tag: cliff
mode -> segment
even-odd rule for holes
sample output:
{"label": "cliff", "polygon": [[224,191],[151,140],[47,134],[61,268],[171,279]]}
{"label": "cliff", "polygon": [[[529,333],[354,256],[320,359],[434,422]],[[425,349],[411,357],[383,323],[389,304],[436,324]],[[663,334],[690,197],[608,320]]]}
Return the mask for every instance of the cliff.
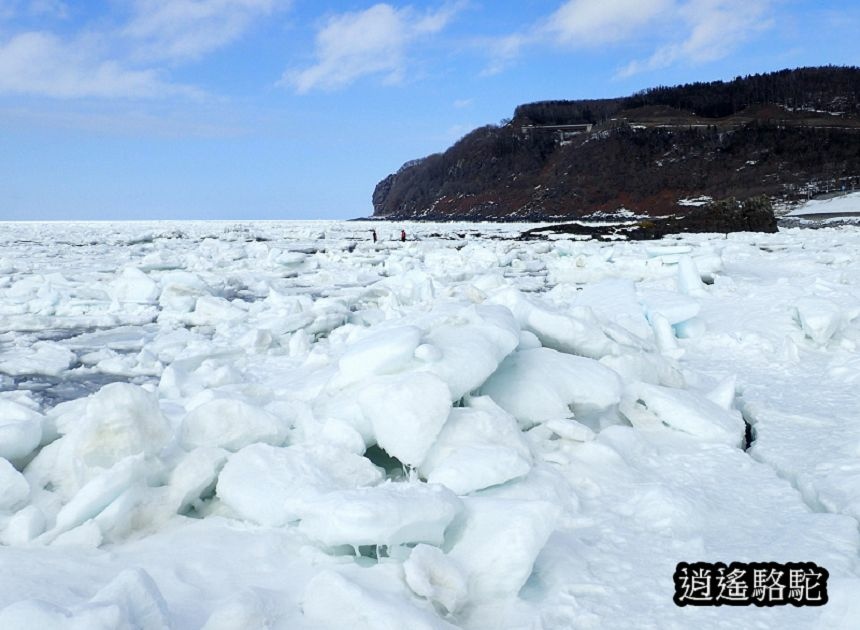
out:
{"label": "cliff", "polygon": [[410,162],[378,184],[373,194],[374,218],[442,220],[562,220],[626,209],[640,215],[659,216],[689,211],[689,199],[708,197],[712,199],[767,197],[774,203],[790,205],[822,191],[860,188],[860,67],[829,67],[795,69],[719,82],[655,88],[628,97],[613,99],[539,102],[518,106],[511,120],[501,125],[489,125],[472,131],[445,152]]}

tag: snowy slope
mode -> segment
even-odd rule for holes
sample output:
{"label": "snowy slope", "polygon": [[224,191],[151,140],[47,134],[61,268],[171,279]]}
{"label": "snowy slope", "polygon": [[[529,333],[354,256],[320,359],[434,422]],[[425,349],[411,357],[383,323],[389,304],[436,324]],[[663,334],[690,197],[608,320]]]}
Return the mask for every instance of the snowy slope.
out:
{"label": "snowy slope", "polygon": [[[789,230],[774,234],[691,235],[659,243],[518,242],[516,225],[301,222],[4,224],[0,265],[0,628],[288,629],[299,628],[856,628],[860,613],[860,426],[856,390],[860,382],[860,229]],[[830,602],[826,607],[676,607],[672,574],[680,561],[811,561],[829,569]]]}
{"label": "snowy slope", "polygon": [[792,211],[786,216],[801,216],[821,214],[847,215],[860,214],[860,192],[855,192],[828,199],[814,200],[807,201]]}

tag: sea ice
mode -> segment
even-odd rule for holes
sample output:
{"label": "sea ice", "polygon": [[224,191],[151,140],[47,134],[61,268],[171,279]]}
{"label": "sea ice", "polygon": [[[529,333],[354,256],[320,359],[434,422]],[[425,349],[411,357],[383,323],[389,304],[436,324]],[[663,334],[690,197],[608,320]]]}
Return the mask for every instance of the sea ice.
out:
{"label": "sea ice", "polygon": [[364,457],[330,446],[304,447],[300,446],[276,447],[264,444],[253,444],[230,456],[219,476],[216,491],[221,500],[243,518],[268,526],[281,526],[303,517],[309,503],[332,491],[377,483],[382,477],[380,470]]}
{"label": "sea ice", "polygon": [[508,307],[521,326],[536,335],[544,346],[568,353],[597,358],[616,352],[616,344],[606,336],[602,329],[591,322],[562,313],[538,304],[526,297],[514,288],[507,288],[492,295],[490,301]]}
{"label": "sea ice", "polygon": [[0,458],[4,458],[13,462],[25,458],[37,448],[42,438],[42,415],[27,407],[11,400],[0,399]]}
{"label": "sea ice", "polygon": [[481,599],[515,596],[531,574],[534,561],[555,527],[561,510],[558,506],[544,500],[523,500],[475,497],[464,498],[465,510],[453,527],[450,533],[451,546],[449,556],[463,569],[468,581],[470,598]]}
{"label": "sea ice", "polygon": [[443,485],[399,482],[372,487],[330,492],[308,502],[302,512],[299,530],[311,539],[329,547],[348,545],[355,547],[366,545],[396,545],[421,542],[437,545],[443,543],[445,530],[462,508],[460,500]]}
{"label": "sea ice", "polygon": [[798,300],[796,306],[797,317],[803,331],[807,336],[817,343],[824,344],[839,330],[842,320],[842,313],[840,308],[832,302],[823,298],[811,297],[806,297]]}
{"label": "sea ice", "polygon": [[745,424],[739,412],[728,410],[692,391],[675,389],[644,383],[631,383],[625,388],[624,397],[620,410],[634,426],[643,429],[659,429],[667,427],[685,432],[700,438],[725,443],[731,446],[742,446],[744,438]]}
{"label": "sea ice", "polygon": [[12,512],[26,503],[29,498],[30,492],[29,484],[22,474],[15,469],[9,462],[0,457],[0,516],[5,512]]}
{"label": "sea ice", "polygon": [[427,372],[414,372],[397,375],[377,377],[359,393],[359,404],[364,415],[370,420],[376,440],[380,446],[403,463],[413,466],[420,465],[446,421],[451,407],[451,394],[447,385],[437,377]]}
{"label": "sea ice", "polygon": [[184,418],[179,431],[179,440],[184,447],[189,450],[200,447],[217,447],[232,451],[236,451],[248,445],[260,442],[275,445],[281,445],[286,438],[287,428],[279,419],[269,412],[238,399],[216,398],[193,408]]}
{"label": "sea ice", "polygon": [[466,602],[468,595],[468,585],[462,571],[453,560],[436,547],[424,544],[418,544],[412,549],[410,554],[403,564],[404,577],[408,586],[417,595],[437,604],[445,614],[456,613]]}
{"label": "sea ice", "polygon": [[501,407],[518,419],[525,428],[544,421],[576,415],[592,415],[606,410],[619,402],[621,391],[621,381],[616,373],[595,360],[566,354],[547,348],[538,348],[514,353],[505,360],[497,371],[480,389],[481,393],[489,396]]}

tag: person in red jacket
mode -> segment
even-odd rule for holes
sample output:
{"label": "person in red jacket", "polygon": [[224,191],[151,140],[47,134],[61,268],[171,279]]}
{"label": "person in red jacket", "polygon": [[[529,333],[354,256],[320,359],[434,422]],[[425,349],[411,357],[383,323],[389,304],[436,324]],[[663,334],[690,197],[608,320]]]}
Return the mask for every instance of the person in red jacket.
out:
{"label": "person in red jacket", "polygon": [[401,242],[405,242],[406,238],[406,234],[405,230],[402,229],[401,231],[400,238]]}

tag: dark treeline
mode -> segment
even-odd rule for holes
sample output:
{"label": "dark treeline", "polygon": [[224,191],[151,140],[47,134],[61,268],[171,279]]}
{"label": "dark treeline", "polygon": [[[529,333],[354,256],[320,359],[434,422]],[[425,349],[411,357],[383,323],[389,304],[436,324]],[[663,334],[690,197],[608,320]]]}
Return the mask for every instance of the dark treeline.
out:
{"label": "dark treeline", "polygon": [[771,103],[797,109],[860,114],[860,67],[822,66],[737,77],[731,81],[698,82],[671,87],[661,86],[648,89],[628,97],[612,99],[565,101],[547,101],[525,104],[516,108],[514,120],[520,123],[543,124],[562,124],[582,122],[598,123],[603,122],[625,110],[648,106],[662,106],[675,108],[708,118],[718,118],[733,115],[752,105]]}

